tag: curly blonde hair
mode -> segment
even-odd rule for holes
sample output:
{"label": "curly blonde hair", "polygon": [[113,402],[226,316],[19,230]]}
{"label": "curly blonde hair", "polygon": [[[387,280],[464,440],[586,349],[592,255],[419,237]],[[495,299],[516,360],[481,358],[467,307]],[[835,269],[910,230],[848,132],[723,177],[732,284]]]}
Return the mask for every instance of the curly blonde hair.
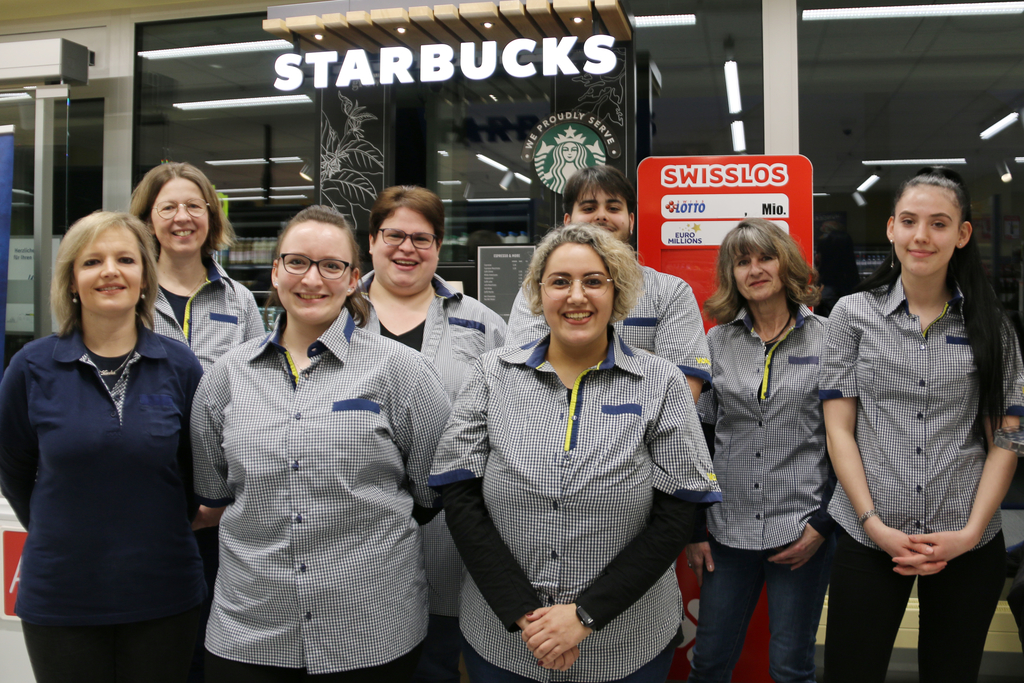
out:
{"label": "curly blonde hair", "polygon": [[704,315],[720,324],[730,322],[746,304],[746,300],[739,292],[734,273],[734,266],[739,258],[746,255],[767,255],[778,259],[780,278],[784,284],[788,305],[792,309],[802,304],[809,306],[816,305],[820,299],[820,288],[817,284],[817,272],[803,257],[801,249],[792,237],[772,222],[758,218],[749,218],[742,221],[726,235],[719,250],[716,269],[717,281],[716,291],[704,303]]}
{"label": "curly blonde hair", "polygon": [[589,223],[571,223],[548,233],[538,245],[523,283],[524,295],[533,315],[542,315],[541,282],[551,254],[559,247],[566,244],[581,244],[591,247],[603,261],[613,282],[615,295],[611,323],[624,319],[635,306],[643,291],[643,272],[631,247],[618,239],[606,230]]}
{"label": "curly blonde hair", "polygon": [[158,285],[155,250],[150,232],[143,222],[129,213],[97,211],[75,222],[62,239],[57,254],[51,285],[50,298],[51,308],[58,325],[58,335],[63,337],[82,329],[81,303],[74,301],[72,286],[75,281],[74,265],[81,252],[108,230],[114,228],[124,228],[135,238],[139,248],[143,273],[141,285],[141,296],[135,307],[138,318],[148,328],[153,329],[153,313],[157,297]]}

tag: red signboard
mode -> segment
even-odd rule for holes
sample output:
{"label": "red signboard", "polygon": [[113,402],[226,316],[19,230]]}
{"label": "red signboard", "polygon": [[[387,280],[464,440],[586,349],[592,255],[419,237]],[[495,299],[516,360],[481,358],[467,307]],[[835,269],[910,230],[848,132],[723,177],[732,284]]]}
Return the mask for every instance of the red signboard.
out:
{"label": "red signboard", "polygon": [[812,170],[810,160],[800,155],[770,156],[741,155],[709,157],[648,157],[638,166],[638,250],[644,265],[679,277],[691,285],[700,306],[713,293],[715,286],[715,263],[719,246],[726,233],[747,217],[765,218],[774,222],[791,235],[802,248],[807,259],[811,261],[813,235]]}
{"label": "red signboard", "polygon": [[3,580],[4,602],[3,615],[7,617],[15,617],[15,604],[17,596],[18,585],[20,581],[20,563],[23,549],[28,533],[20,531],[4,530],[2,534],[3,574]]}

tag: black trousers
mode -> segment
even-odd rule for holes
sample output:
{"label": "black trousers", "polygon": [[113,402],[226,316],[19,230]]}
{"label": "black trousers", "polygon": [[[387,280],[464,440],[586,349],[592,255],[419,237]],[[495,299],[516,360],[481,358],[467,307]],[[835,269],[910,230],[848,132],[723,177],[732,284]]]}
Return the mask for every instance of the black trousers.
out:
{"label": "black trousers", "polygon": [[827,683],[883,683],[896,637],[914,582],[918,578],[918,598],[920,602],[918,664],[920,680],[932,683],[971,683],[977,680],[986,638],[1004,582],[1006,556],[1003,535],[1001,531],[989,543],[952,560],[945,569],[931,576],[907,577],[895,573],[893,560],[886,552],[869,548],[843,533],[838,541],[830,582],[823,679]]}
{"label": "black trousers", "polygon": [[201,610],[198,606],[180,614],[162,618],[125,624],[93,626],[47,626],[22,623],[27,650],[37,683],[182,683],[187,677]]}
{"label": "black trousers", "polygon": [[421,654],[422,643],[404,655],[379,666],[333,673],[316,675],[308,674],[305,669],[298,669],[249,664],[223,658],[206,651],[206,680],[212,683],[401,683],[411,681]]}

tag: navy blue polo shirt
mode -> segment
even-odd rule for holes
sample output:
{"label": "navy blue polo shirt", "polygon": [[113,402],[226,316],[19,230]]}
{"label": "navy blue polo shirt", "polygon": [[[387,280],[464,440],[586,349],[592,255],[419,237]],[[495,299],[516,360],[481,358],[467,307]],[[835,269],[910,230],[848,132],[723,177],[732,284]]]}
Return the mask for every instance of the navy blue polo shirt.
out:
{"label": "navy blue polo shirt", "polygon": [[29,534],[23,552],[16,612],[26,622],[43,625],[96,625],[134,622],[178,614],[199,604],[205,595],[202,565],[189,521],[194,512],[189,424],[192,399],[202,374],[202,366],[186,345],[140,328],[138,343],[120,381],[109,391],[88,356],[80,334],[47,337],[28,344],[14,356],[0,386],[0,488]]}

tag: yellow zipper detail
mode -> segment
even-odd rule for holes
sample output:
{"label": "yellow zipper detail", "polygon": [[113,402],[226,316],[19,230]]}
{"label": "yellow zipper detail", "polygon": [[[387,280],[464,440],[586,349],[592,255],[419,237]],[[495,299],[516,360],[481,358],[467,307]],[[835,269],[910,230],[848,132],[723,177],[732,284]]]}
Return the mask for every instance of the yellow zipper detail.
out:
{"label": "yellow zipper detail", "polygon": [[190,338],[189,333],[190,327],[191,305],[195,297],[210,281],[208,278],[193,294],[189,299],[186,305],[184,317],[184,323],[182,327],[186,340],[190,345]]}
{"label": "yellow zipper detail", "polygon": [[300,375],[296,365],[294,363],[292,358],[290,354],[286,348],[285,353],[285,357],[287,361],[295,385],[299,384]]}
{"label": "yellow zipper detail", "polygon": [[768,384],[771,364],[774,352],[778,347],[792,332],[795,328],[795,326],[787,331],[771,348],[766,355],[764,368],[761,385],[761,389],[759,394],[761,400],[765,400]]}
{"label": "yellow zipper detail", "polygon": [[578,391],[582,380],[585,375],[590,372],[593,368],[589,368],[581,373],[576,379],[573,386],[569,410],[571,415],[567,421],[567,426],[564,445],[564,450],[569,452],[570,448],[574,419],[573,421],[576,410],[578,395]]}
{"label": "yellow zipper detail", "polygon": [[947,302],[944,306],[942,313],[934,320],[930,323],[928,327],[923,331],[923,335],[926,340],[928,332],[933,325],[940,320],[945,316],[949,308],[949,303]]}

